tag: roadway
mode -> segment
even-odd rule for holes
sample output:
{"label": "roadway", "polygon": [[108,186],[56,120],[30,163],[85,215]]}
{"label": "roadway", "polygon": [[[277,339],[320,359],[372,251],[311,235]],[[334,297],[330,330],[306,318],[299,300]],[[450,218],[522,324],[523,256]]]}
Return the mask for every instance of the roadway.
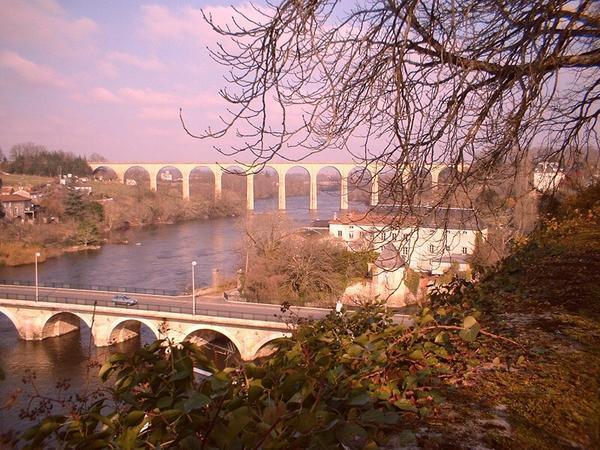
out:
{"label": "roadway", "polygon": [[[91,290],[39,287],[39,300],[44,301],[93,305],[95,301],[98,306],[106,306],[140,311],[147,310],[186,314],[192,314],[192,295],[173,296],[142,294],[126,294],[138,301],[136,305],[128,307],[122,306],[115,306],[112,301],[114,295],[121,292],[99,291]],[[290,313],[282,314],[280,305],[251,303],[227,301],[219,294],[196,296],[196,315],[272,321],[281,321],[283,317],[290,319]],[[17,302],[21,300],[35,300],[35,286],[0,285],[0,297],[11,298]],[[291,306],[289,311],[301,318],[316,319],[324,317],[331,310],[324,308],[303,307]],[[410,309],[403,308],[396,311],[394,318],[395,322],[411,325]]]}
{"label": "roadway", "polygon": [[[268,317],[273,320],[282,314],[280,305],[263,304],[226,301],[221,294],[196,296],[196,314],[227,317]],[[93,305],[96,301],[99,306],[113,306],[112,299],[116,292],[39,287],[39,300],[66,303],[88,304]],[[192,314],[192,295],[170,296],[126,293],[127,295],[137,300],[138,304],[130,307],[120,306],[115,307],[135,310],[156,310]],[[16,300],[35,299],[35,286],[0,285],[0,297],[14,298]],[[290,311],[304,318],[319,318],[325,316],[329,311],[329,309],[301,307],[291,307]]]}

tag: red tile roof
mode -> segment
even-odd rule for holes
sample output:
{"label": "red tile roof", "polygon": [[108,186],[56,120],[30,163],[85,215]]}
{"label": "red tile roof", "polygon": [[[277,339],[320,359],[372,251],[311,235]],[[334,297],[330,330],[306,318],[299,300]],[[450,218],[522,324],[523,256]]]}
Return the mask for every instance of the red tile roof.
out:
{"label": "red tile roof", "polygon": [[0,197],[0,201],[4,203],[5,202],[22,202],[31,201],[31,199],[15,194],[10,194],[6,195],[1,195]]}

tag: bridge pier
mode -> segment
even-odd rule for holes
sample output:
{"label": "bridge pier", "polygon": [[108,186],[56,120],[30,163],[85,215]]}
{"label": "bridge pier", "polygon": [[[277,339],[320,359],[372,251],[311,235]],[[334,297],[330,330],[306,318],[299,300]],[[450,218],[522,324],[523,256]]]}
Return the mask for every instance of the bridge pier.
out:
{"label": "bridge pier", "polygon": [[182,178],[182,196],[184,200],[189,200],[190,198],[190,179],[191,171],[185,171],[181,170]]}
{"label": "bridge pier", "polygon": [[278,174],[279,181],[278,188],[278,209],[281,210],[285,210],[286,208],[286,195],[285,178],[286,174],[285,171],[279,171]]}
{"label": "bridge pier", "polygon": [[222,195],[222,171],[219,169],[214,171],[214,183],[215,181],[214,199],[215,201],[220,200]]}
{"label": "bridge pier", "polygon": [[156,192],[157,190],[157,186],[158,170],[154,171],[149,171],[150,179],[150,190]]}
{"label": "bridge pier", "polygon": [[246,175],[247,187],[247,210],[249,211],[253,211],[254,209],[254,175],[252,174],[248,174]]}
{"label": "bridge pier", "polygon": [[348,203],[348,177],[346,174],[342,174],[341,178],[340,179],[340,210],[344,211],[349,209],[348,208],[349,204]]}
{"label": "bridge pier", "polygon": [[310,180],[309,203],[309,210],[314,211],[318,209],[317,192],[318,194],[317,175],[318,172],[312,171],[309,171]]}
{"label": "bridge pier", "polygon": [[371,188],[371,192],[370,205],[372,206],[376,206],[379,202],[379,178],[377,174],[372,175]]}

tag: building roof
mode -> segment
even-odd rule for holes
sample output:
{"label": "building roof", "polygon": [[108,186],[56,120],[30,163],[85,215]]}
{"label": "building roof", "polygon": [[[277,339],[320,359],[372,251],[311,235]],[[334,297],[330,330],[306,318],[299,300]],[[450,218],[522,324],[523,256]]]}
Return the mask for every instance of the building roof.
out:
{"label": "building roof", "polygon": [[0,195],[8,195],[13,193],[14,192],[14,188],[11,186],[2,186],[4,187],[0,187]]}
{"label": "building roof", "polygon": [[17,194],[7,194],[9,195],[4,195],[0,196],[0,201],[4,203],[5,202],[28,202],[32,200],[30,199]]}
{"label": "building roof", "polygon": [[389,243],[382,247],[381,251],[375,263],[376,266],[383,269],[393,271],[405,266],[406,262],[404,258],[400,255],[398,250],[393,244]]}
{"label": "building roof", "polygon": [[367,226],[384,226],[396,228],[411,227],[474,230],[481,230],[486,228],[485,224],[477,217],[474,209],[466,208],[435,207],[423,206],[403,206],[399,207],[385,206],[380,206],[368,212],[360,213],[352,212],[338,218],[334,218],[330,223]]}

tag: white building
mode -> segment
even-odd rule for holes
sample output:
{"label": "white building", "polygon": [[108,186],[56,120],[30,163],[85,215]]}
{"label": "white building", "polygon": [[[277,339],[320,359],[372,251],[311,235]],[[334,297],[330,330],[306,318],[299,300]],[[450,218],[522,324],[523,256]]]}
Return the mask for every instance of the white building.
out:
{"label": "white building", "polygon": [[544,192],[556,189],[560,183],[565,177],[564,171],[561,170],[559,163],[555,162],[549,162],[545,161],[537,164],[534,170],[533,187],[540,192]]}
{"label": "white building", "polygon": [[475,218],[473,210],[458,208],[427,208],[419,207],[419,220],[413,218],[405,220],[406,226],[396,226],[391,219],[395,215],[389,213],[385,215],[376,213],[362,214],[350,214],[329,222],[329,234],[343,240],[352,248],[369,247],[379,251],[391,243],[406,262],[406,266],[414,270],[434,274],[442,274],[456,263],[462,271],[468,268],[467,258],[474,253],[478,236],[487,236],[487,229]]}

